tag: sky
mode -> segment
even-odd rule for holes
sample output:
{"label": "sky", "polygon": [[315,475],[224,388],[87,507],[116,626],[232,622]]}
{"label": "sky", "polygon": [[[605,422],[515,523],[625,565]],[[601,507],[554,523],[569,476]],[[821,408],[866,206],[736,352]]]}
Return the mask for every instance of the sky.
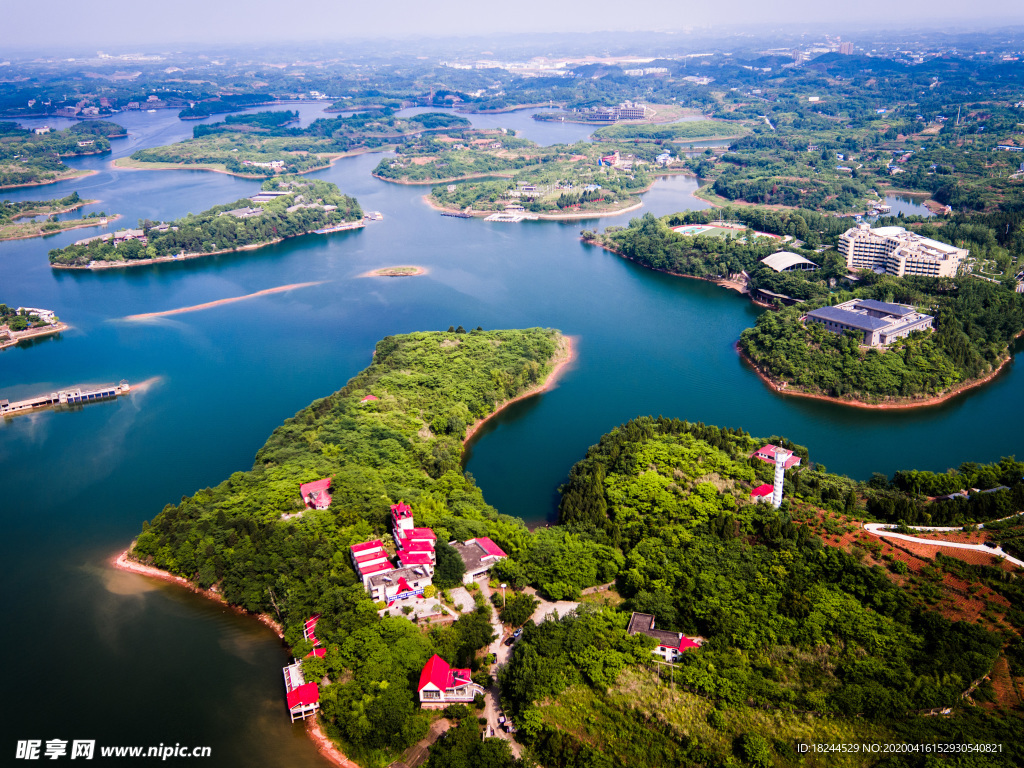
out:
{"label": "sky", "polygon": [[891,31],[898,25],[957,27],[997,27],[1024,23],[1024,4],[1016,0],[932,0],[928,3],[903,3],[881,9],[861,3],[829,3],[818,0],[731,0],[727,3],[654,0],[588,0],[584,2],[561,0],[518,0],[509,3],[474,0],[389,0],[385,2],[342,0],[301,0],[297,3],[265,0],[174,0],[150,3],[133,0],[108,0],[97,6],[84,7],[79,0],[48,0],[43,14],[38,3],[6,2],[0,32],[0,57],[5,49],[88,47],[116,46],[125,50],[174,43],[219,43],[232,46],[252,42],[279,42],[480,35],[497,35],[526,32],[659,31],[704,31],[708,25],[722,31],[733,25],[827,24],[836,35],[848,27],[882,26]]}

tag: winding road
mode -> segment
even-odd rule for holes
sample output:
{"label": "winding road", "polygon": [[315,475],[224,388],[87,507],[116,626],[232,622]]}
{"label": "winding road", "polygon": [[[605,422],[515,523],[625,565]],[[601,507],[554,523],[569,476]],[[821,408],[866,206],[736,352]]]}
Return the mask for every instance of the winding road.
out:
{"label": "winding road", "polygon": [[[921,538],[893,532],[898,526],[890,524],[864,523],[864,529],[873,536],[892,538],[915,543],[958,549],[970,550],[983,552],[1004,559],[1020,568],[1024,568],[1024,562],[1008,554],[1000,547],[991,547],[981,544],[969,544]],[[907,526],[912,530],[932,532],[947,532],[962,531],[964,527],[912,526]],[[979,530],[985,527],[983,523],[976,526]]]}

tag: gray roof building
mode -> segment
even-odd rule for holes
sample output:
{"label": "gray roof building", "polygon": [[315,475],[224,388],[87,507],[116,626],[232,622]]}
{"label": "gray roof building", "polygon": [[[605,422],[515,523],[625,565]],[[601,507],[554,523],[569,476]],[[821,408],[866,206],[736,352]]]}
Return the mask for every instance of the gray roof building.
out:
{"label": "gray roof building", "polygon": [[905,338],[910,332],[932,330],[934,317],[917,312],[913,307],[867,299],[854,299],[835,306],[828,306],[808,312],[804,317],[804,321],[820,324],[833,333],[842,334],[852,330],[863,335],[863,344],[870,346],[885,346],[900,338]]}

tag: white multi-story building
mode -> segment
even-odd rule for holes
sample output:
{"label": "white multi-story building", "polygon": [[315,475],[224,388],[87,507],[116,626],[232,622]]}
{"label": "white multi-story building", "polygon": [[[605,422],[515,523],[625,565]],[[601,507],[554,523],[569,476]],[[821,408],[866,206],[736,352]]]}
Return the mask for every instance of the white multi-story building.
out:
{"label": "white multi-story building", "polygon": [[894,276],[916,275],[932,277],[954,277],[968,254],[967,250],[933,240],[896,226],[871,229],[869,224],[859,224],[839,237],[839,250],[846,258],[848,270],[868,269],[885,272]]}

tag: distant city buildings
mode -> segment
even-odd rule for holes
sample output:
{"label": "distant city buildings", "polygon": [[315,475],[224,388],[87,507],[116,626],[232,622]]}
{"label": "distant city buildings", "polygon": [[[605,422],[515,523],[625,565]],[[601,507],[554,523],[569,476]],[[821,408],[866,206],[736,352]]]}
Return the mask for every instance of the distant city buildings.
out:
{"label": "distant city buildings", "polygon": [[852,42],[844,41],[839,44],[839,53],[843,55],[852,55],[854,46]]}
{"label": "distant city buildings", "polygon": [[862,336],[862,343],[867,346],[885,346],[916,331],[927,331],[933,328],[933,317],[916,311],[913,307],[867,299],[854,299],[835,306],[828,306],[808,312],[804,318],[804,322],[822,324],[828,331],[838,334],[852,332]]}
{"label": "distant city buildings", "polygon": [[868,269],[901,277],[905,275],[916,275],[936,277],[954,277],[968,254],[967,250],[933,240],[896,226],[871,229],[869,224],[859,224],[839,237],[839,251],[845,256],[848,270]]}

